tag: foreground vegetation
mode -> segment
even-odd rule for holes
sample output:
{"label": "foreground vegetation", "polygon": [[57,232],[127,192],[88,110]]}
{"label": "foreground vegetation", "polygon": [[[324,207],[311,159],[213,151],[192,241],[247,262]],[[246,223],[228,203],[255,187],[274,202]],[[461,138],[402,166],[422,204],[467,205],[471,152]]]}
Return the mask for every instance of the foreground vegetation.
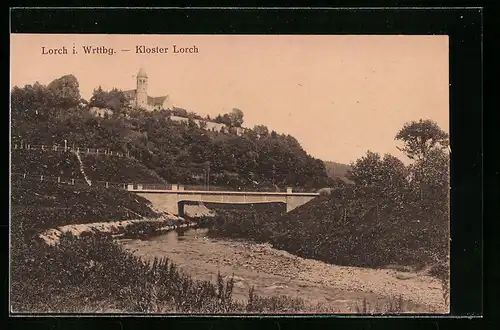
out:
{"label": "foreground vegetation", "polygon": [[263,298],[250,293],[249,301],[244,303],[232,299],[233,279],[225,281],[219,274],[215,283],[207,281],[194,281],[190,276],[179,271],[175,265],[165,259],[148,262],[134,256],[109,238],[96,236],[76,238],[66,235],[56,247],[40,244],[28,245],[24,250],[15,249],[12,256],[12,310],[17,312],[107,312],[156,313],[230,313],[255,312],[298,312],[306,310],[303,300],[285,297]]}

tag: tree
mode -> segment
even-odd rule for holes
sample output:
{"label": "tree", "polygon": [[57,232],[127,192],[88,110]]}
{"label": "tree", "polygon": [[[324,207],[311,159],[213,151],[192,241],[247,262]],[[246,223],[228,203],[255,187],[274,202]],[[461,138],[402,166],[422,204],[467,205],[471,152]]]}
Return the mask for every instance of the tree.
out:
{"label": "tree", "polygon": [[243,122],[244,112],[239,109],[235,108],[234,107],[229,115],[230,121],[231,126],[240,127],[241,127],[244,121]]}
{"label": "tree", "polygon": [[107,94],[102,88],[103,87],[99,86],[98,87],[94,89],[93,94],[89,102],[89,106],[94,107],[104,108],[106,106]]}
{"label": "tree", "polygon": [[116,112],[123,110],[127,103],[127,99],[121,90],[116,89],[118,88],[113,88],[107,95],[107,99],[104,106]]}
{"label": "tree", "polygon": [[255,125],[252,131],[260,137],[265,137],[269,135],[269,129],[264,125]]}
{"label": "tree", "polygon": [[222,121],[221,123],[225,124],[227,126],[231,126],[231,119],[229,115],[229,113],[228,115],[227,113],[222,116]]}
{"label": "tree", "polygon": [[207,122],[204,120],[199,120],[199,128],[203,129],[207,129]]}
{"label": "tree", "polygon": [[68,108],[76,106],[79,104],[81,96],[80,97],[79,85],[78,81],[76,77],[72,75],[65,75],[60,78],[53,81],[47,86],[47,88],[51,94],[52,98],[51,100],[53,105],[56,107],[64,108]]}
{"label": "tree", "polygon": [[406,193],[408,172],[406,167],[400,160],[393,156],[388,154],[381,158],[380,154],[368,151],[366,155],[352,164],[347,173],[347,178],[355,183],[355,188],[358,197],[385,208],[391,208],[398,207],[401,209],[405,200]]}
{"label": "tree", "polygon": [[22,88],[14,86],[11,92],[11,109],[12,119],[25,119],[29,120],[38,117],[37,115],[42,115],[46,107],[49,100],[49,93],[46,87],[37,82],[33,85],[26,85]]}
{"label": "tree", "polygon": [[445,150],[439,149],[433,149],[428,153],[426,158],[421,159],[412,164],[410,168],[412,173],[412,186],[417,200],[421,203],[423,208],[428,209],[426,208],[445,210],[447,209],[449,200],[449,155]]}
{"label": "tree", "polygon": [[418,122],[414,121],[405,124],[403,128],[398,133],[395,138],[395,139],[403,142],[404,146],[398,149],[402,151],[411,159],[416,160],[425,158],[430,151],[436,148],[443,148],[448,146],[448,134],[442,130],[433,120],[424,120],[420,119]]}
{"label": "tree", "polygon": [[188,111],[182,108],[173,107],[172,111],[173,115],[186,118],[188,117]]}
{"label": "tree", "polygon": [[195,121],[194,118],[190,117],[188,117],[188,121],[187,126],[190,128],[198,128],[198,126]]}

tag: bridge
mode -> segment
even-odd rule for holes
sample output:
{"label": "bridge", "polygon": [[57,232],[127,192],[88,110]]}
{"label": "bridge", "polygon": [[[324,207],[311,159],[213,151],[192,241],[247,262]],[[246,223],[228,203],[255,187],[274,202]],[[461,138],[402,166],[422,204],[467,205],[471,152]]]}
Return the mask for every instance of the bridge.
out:
{"label": "bridge", "polygon": [[172,184],[170,189],[155,189],[145,188],[140,184],[136,185],[128,184],[127,190],[135,193],[149,200],[155,208],[160,209],[169,213],[180,216],[184,216],[184,204],[188,202],[208,203],[229,204],[248,204],[271,203],[282,203],[286,205],[286,212],[289,212],[297,207],[302,205],[319,196],[319,193],[311,193],[293,192],[291,187],[287,188],[286,192],[228,191],[192,190],[185,190],[183,185]]}

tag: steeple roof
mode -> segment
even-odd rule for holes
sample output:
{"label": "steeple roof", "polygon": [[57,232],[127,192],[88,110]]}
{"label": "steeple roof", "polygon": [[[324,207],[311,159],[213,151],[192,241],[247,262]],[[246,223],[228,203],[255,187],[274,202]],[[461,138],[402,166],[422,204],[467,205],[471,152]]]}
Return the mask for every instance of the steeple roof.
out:
{"label": "steeple roof", "polygon": [[138,71],[137,77],[147,78],[147,75],[144,69],[142,68],[140,68],[139,73]]}

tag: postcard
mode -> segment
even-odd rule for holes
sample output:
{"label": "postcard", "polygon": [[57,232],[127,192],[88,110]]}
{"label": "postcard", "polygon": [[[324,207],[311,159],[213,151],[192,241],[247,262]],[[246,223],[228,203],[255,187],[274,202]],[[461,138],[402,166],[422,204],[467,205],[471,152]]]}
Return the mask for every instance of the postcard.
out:
{"label": "postcard", "polygon": [[447,35],[144,35],[92,34],[11,34],[10,93],[11,132],[10,307],[12,313],[62,314],[229,315],[278,314],[449,314],[450,233],[449,196],[449,43]]}

